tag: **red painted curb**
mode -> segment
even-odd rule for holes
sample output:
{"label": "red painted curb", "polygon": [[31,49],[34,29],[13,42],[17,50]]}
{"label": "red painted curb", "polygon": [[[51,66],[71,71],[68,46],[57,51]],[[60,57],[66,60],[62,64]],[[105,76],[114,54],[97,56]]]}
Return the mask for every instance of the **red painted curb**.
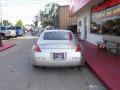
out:
{"label": "red painted curb", "polygon": [[103,77],[99,77],[101,76],[96,72],[96,69],[95,71],[91,64],[89,64],[89,61],[88,63],[86,59],[86,63],[87,65],[97,77],[103,84],[107,89],[108,90],[114,90],[101,78]]}
{"label": "red painted curb", "polygon": [[80,42],[84,45],[85,51],[85,57],[87,66],[91,69],[91,70],[98,78],[103,84],[105,86],[107,90],[120,90],[120,76],[119,78],[120,74],[120,56],[116,55],[111,55],[106,52],[101,50],[102,51],[97,51],[97,47],[95,45],[85,41],[82,41],[84,42]]}
{"label": "red painted curb", "polygon": [[[7,49],[14,47],[16,44],[11,44],[7,46],[3,45],[1,48],[0,46],[0,52],[1,52]],[[4,46],[5,46],[5,47],[4,48]]]}

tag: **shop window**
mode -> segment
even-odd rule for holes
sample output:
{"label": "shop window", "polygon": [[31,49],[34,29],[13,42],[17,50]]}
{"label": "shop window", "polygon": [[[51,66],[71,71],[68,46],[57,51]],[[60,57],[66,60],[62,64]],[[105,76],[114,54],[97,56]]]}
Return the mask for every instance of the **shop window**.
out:
{"label": "shop window", "polygon": [[92,12],[91,21],[91,33],[100,34],[107,34],[111,35],[120,36],[120,4],[117,5],[98,12]]}

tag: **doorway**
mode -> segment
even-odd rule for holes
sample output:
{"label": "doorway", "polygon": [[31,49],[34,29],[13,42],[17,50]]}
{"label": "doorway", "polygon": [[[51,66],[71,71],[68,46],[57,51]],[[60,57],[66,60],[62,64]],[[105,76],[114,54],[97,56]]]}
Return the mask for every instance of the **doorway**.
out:
{"label": "doorway", "polygon": [[87,39],[87,17],[84,17],[84,39]]}

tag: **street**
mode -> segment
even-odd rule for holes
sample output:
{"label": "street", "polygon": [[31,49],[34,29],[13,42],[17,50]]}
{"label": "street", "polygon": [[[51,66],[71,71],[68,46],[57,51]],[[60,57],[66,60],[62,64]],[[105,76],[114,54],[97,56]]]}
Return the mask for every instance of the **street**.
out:
{"label": "street", "polygon": [[37,68],[33,67],[30,61],[31,61],[31,49],[33,44],[36,39],[36,38],[33,37],[28,35],[29,36],[20,37],[16,39],[12,39],[9,41],[17,43],[16,44],[16,46],[2,52],[0,52],[0,90],[106,90],[104,86],[97,78],[91,70],[90,70],[88,66],[85,66],[81,68],[81,71],[79,71],[76,67],[75,69],[65,68],[45,68],[47,69]]}

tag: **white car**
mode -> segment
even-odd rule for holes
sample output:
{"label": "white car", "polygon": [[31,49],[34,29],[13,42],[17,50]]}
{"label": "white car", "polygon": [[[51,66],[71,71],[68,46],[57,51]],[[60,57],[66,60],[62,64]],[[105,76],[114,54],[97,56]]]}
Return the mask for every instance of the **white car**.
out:
{"label": "white car", "polygon": [[5,26],[2,26],[0,27],[1,39],[7,39],[5,38],[9,39],[10,37],[10,30],[9,32]]}
{"label": "white car", "polygon": [[10,33],[11,38],[12,37],[16,37],[17,36],[16,32],[15,27],[10,27],[8,26],[7,28]]}
{"label": "white car", "polygon": [[77,39],[76,37],[71,31],[67,30],[45,30],[40,36],[37,42],[33,45],[32,52],[32,64],[35,66],[52,67],[57,67],[72,66],[72,67],[75,66],[79,66],[84,65],[85,61],[83,58],[83,49],[80,43]]}

